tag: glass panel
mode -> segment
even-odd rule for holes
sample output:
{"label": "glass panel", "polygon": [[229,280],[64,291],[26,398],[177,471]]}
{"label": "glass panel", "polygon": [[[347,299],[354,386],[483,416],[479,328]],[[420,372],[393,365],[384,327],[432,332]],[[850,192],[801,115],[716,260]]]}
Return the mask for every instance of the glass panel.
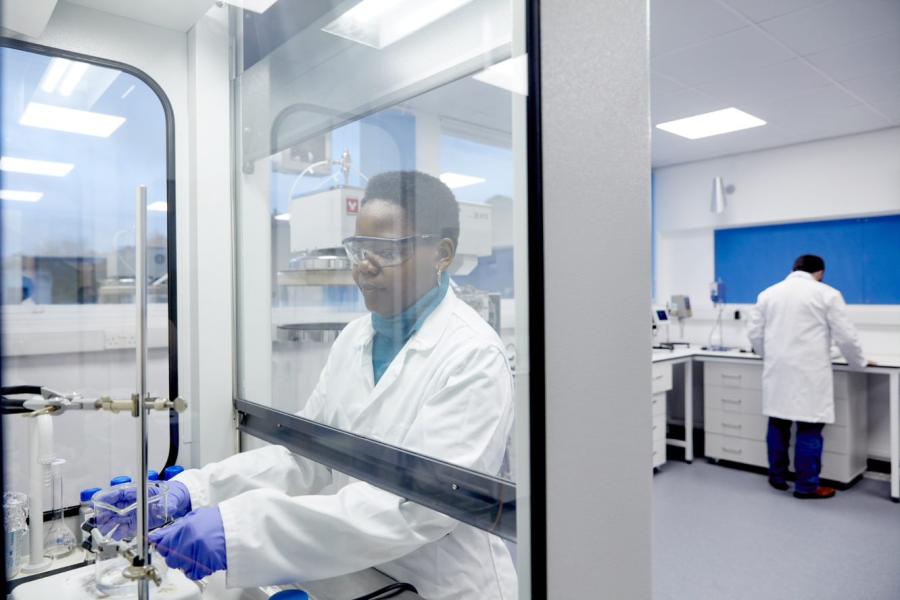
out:
{"label": "glass panel", "polygon": [[[527,431],[528,377],[526,103],[527,67],[524,52],[524,2],[503,0],[362,2],[277,2],[263,12],[235,11],[233,25],[239,65],[235,83],[236,208],[237,396],[486,474],[516,481],[527,469],[527,437],[513,433]],[[391,562],[383,571],[422,584],[426,598],[450,597],[440,578],[484,584],[453,597],[516,597],[510,545],[463,525],[445,541],[388,548],[373,541],[365,521],[352,520],[343,543],[369,549],[368,562],[333,560],[336,571]],[[459,558],[459,564],[424,567],[426,554],[447,552]],[[332,492],[354,481],[336,474],[330,486],[298,489],[297,494]],[[297,558],[296,571],[282,576],[314,579],[304,558]],[[319,538],[338,533],[325,528]]]}
{"label": "glass panel", "polygon": [[[135,352],[136,314],[134,303],[135,197],[137,185],[148,187],[149,394],[168,398],[169,370],[168,366],[166,116],[159,99],[144,81],[119,70],[5,46],[0,49],[2,101],[2,252],[3,386],[39,386],[89,399],[106,396],[127,401],[136,390]],[[112,415],[109,411],[67,410],[46,419],[52,429],[42,457],[57,459],[47,466],[42,509],[78,507],[82,489],[108,486],[113,476],[136,476],[138,468],[138,421],[127,412]],[[15,413],[3,416],[6,491],[31,494],[29,477],[37,468],[29,459],[30,419]],[[168,414],[151,413],[150,456],[154,469],[163,466],[168,452]],[[81,533],[74,518],[66,522],[78,539],[78,548],[57,560],[71,561],[80,554]]]}

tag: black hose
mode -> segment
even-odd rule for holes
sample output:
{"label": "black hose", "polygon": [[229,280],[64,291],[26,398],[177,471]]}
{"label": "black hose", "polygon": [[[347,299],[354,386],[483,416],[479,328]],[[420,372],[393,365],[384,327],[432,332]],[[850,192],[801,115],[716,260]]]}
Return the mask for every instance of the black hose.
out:
{"label": "black hose", "polygon": [[43,392],[40,386],[24,385],[17,385],[13,386],[6,386],[0,387],[0,394],[5,395],[32,394],[39,395]]}
{"label": "black hose", "polygon": [[417,589],[412,585],[408,583],[398,583],[400,582],[391,584],[380,589],[354,599],[352,600],[384,600],[395,597],[402,593],[408,591],[418,595]]}

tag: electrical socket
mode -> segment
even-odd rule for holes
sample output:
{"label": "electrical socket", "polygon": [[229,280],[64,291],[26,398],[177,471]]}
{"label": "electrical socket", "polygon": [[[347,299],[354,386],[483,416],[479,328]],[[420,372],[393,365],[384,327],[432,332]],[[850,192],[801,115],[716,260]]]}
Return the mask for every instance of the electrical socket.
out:
{"label": "electrical socket", "polygon": [[135,348],[136,343],[135,334],[119,332],[105,332],[104,337],[104,346],[106,350],[123,349],[130,349]]}

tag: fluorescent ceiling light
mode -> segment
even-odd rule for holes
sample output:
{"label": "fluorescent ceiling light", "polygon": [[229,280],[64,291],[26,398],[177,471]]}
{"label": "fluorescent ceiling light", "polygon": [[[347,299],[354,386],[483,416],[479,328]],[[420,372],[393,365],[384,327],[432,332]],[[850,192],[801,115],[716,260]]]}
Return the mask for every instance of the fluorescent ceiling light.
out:
{"label": "fluorescent ceiling light", "polygon": [[156,201],[148,204],[147,209],[148,211],[161,212],[167,212],[167,201]]}
{"label": "fluorescent ceiling light", "polygon": [[70,65],[59,87],[59,93],[63,96],[67,97],[71,95],[86,73],[89,67],[88,63],[80,62],[75,62]]}
{"label": "fluorescent ceiling light", "polygon": [[470,2],[472,0],[363,0],[335,20],[323,27],[322,31],[362,44],[378,49],[384,48],[425,27]]}
{"label": "fluorescent ceiling light", "polygon": [[19,120],[21,125],[101,137],[108,137],[114,132],[127,120],[123,117],[38,103],[30,101]]}
{"label": "fluorescent ceiling light", "polygon": [[450,188],[455,189],[483,183],[487,180],[485,178],[449,172],[440,174],[439,179]]}
{"label": "fluorescent ceiling light", "polygon": [[291,218],[289,213],[282,213],[275,216],[275,219],[281,221],[290,221],[290,217]]}
{"label": "fluorescent ceiling light", "polygon": [[62,58],[52,58],[45,72],[40,83],[41,90],[47,93],[53,93],[67,71],[72,61]]}
{"label": "fluorescent ceiling light", "polygon": [[41,192],[31,191],[14,190],[0,189],[0,200],[4,200],[28,202],[37,202],[45,195]]}
{"label": "fluorescent ceiling light", "polygon": [[498,87],[523,96],[527,96],[528,86],[527,55],[523,54],[498,63],[474,75],[473,78],[484,83]]}
{"label": "fluorescent ceiling light", "polygon": [[0,157],[0,170],[4,171],[21,173],[59,177],[67,175],[74,167],[72,163],[67,163],[37,160],[28,159],[6,156]]}
{"label": "fluorescent ceiling light", "polygon": [[264,13],[273,5],[278,1],[276,0],[223,0],[228,4],[260,14]]}
{"label": "fluorescent ceiling light", "polygon": [[725,109],[658,124],[656,127],[665,131],[690,139],[697,139],[765,125],[765,121],[731,106]]}

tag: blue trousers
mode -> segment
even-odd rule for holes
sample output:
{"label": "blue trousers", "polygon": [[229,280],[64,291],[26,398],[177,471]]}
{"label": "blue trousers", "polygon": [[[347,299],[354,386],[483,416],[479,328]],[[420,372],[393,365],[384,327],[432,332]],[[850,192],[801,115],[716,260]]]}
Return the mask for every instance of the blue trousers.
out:
{"label": "blue trousers", "polygon": [[[795,491],[802,493],[810,493],[816,490],[819,485],[819,478],[823,448],[823,423],[811,423],[796,421],[797,427],[794,462],[795,480]],[[786,482],[789,465],[789,448],[793,421],[770,417],[768,427],[767,439],[769,466],[769,479],[777,484]]]}

